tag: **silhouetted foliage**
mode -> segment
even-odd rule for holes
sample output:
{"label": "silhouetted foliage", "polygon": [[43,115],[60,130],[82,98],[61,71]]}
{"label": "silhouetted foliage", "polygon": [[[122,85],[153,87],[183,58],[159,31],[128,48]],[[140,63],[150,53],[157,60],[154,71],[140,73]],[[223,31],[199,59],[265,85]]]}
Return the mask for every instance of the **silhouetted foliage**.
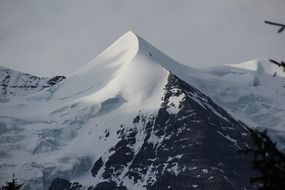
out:
{"label": "silhouetted foliage", "polygon": [[273,59],[269,59],[270,62],[278,66],[283,68],[283,71],[285,71],[285,62],[281,61],[279,61],[279,62]]}
{"label": "silhouetted foliage", "polygon": [[[278,30],[278,33],[284,32],[285,26],[285,24],[278,23],[270,21],[264,21],[265,23],[271,25],[276,26],[281,28]],[[273,59],[269,59],[270,62],[278,66],[283,68],[283,71],[285,71],[285,62],[283,61],[277,61]]]}
{"label": "silhouetted foliage", "polygon": [[[253,165],[256,170],[259,171],[259,175],[251,178],[251,182],[258,185],[258,190],[278,190],[285,189],[285,155],[277,149],[276,143],[273,142],[267,134],[266,130],[262,132],[255,129],[248,129],[252,137],[253,141],[255,145],[254,147],[249,147],[243,151],[247,154],[252,154],[254,159],[253,160]],[[284,32],[285,25],[278,23],[269,21],[265,21],[265,23],[271,25],[279,27],[278,33]],[[268,60],[279,67],[283,67],[284,72],[285,70],[285,63],[282,61],[277,61],[273,59]]]}
{"label": "silhouetted foliage", "polygon": [[250,132],[253,140],[255,144],[255,148],[247,148],[244,152],[247,154],[253,154],[254,159],[253,162],[254,168],[260,172],[259,176],[253,177],[251,178],[251,182],[259,185],[259,190],[280,190],[285,188],[285,155],[277,149],[276,144],[272,142],[272,141],[268,136],[266,130],[262,132],[258,131],[259,130],[248,129]]}
{"label": "silhouetted foliage", "polygon": [[279,28],[278,33],[280,33],[284,31],[285,27],[285,25],[283,24],[270,21],[265,21],[267,20],[263,21],[267,24],[268,24],[280,27],[280,30]]}
{"label": "silhouetted foliage", "polygon": [[9,182],[9,181],[5,183],[7,184],[3,186],[2,185],[0,189],[3,190],[20,190],[24,184],[19,184],[18,185],[17,180],[14,175],[13,173],[13,177],[12,181]]}

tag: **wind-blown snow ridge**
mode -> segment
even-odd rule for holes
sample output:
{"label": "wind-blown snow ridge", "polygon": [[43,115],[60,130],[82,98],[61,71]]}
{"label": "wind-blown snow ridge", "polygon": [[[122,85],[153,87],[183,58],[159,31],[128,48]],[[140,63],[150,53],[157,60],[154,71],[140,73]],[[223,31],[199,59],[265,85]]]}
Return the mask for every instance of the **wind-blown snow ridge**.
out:
{"label": "wind-blown snow ridge", "polygon": [[82,101],[93,102],[97,102],[104,101],[105,96],[120,96],[127,101],[132,101],[132,105],[141,105],[143,101],[144,107],[150,109],[159,107],[159,102],[154,101],[154,97],[162,97],[157,93],[161,93],[159,89],[163,89],[167,79],[168,73],[166,66],[169,65],[173,65],[174,61],[151,45],[133,32],[129,31],[77,72],[62,83],[60,87],[54,94],[55,97],[59,99],[68,99],[84,97]]}

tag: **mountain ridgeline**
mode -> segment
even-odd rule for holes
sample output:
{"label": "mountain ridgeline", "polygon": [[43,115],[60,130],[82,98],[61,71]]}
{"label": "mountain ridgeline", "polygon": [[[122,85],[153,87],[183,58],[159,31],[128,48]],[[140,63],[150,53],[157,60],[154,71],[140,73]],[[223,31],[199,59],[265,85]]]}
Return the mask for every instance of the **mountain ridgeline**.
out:
{"label": "mountain ridgeline", "polygon": [[25,96],[39,91],[50,87],[62,81],[66,77],[62,76],[56,76],[51,78],[47,78],[39,77],[24,73],[21,73],[17,71],[8,68],[2,67],[0,67],[0,98],[6,98],[16,96]]}

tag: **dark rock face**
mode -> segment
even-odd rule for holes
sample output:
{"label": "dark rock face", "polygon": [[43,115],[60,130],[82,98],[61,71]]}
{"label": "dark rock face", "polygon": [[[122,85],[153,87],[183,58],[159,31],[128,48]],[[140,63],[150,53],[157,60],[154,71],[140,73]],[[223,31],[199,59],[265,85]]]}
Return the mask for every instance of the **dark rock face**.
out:
{"label": "dark rock face", "polygon": [[[81,190],[85,189],[81,184],[74,182],[76,183],[71,183],[67,180],[60,178],[56,178],[52,183],[48,190]],[[87,189],[90,190],[94,187],[90,187],[90,188]]]}
{"label": "dark rock face", "polygon": [[161,190],[169,189],[180,190],[188,189],[219,190],[256,189],[249,182],[250,177],[256,174],[252,167],[251,158],[239,153],[240,150],[252,144],[248,131],[244,127],[210,99],[198,90],[171,74],[169,76],[168,83],[165,87],[165,96],[162,98],[163,102],[157,116],[145,116],[141,113],[134,119],[132,126],[122,126],[118,133],[120,140],[117,144],[96,161],[91,171],[93,177],[100,181],[94,189],[98,190],[101,189],[138,189]]}
{"label": "dark rock face", "polygon": [[49,186],[49,190],[61,190],[70,188],[71,184],[70,182],[64,179],[58,178],[56,178],[52,183],[50,187]]}
{"label": "dark rock face", "polygon": [[65,79],[67,78],[64,76],[55,76],[53,77],[47,81],[47,83],[49,87],[54,85],[60,82]]}
{"label": "dark rock face", "polygon": [[94,189],[99,190],[116,190],[118,189],[116,184],[115,182],[111,182],[108,181],[100,183],[96,186],[96,188]]}

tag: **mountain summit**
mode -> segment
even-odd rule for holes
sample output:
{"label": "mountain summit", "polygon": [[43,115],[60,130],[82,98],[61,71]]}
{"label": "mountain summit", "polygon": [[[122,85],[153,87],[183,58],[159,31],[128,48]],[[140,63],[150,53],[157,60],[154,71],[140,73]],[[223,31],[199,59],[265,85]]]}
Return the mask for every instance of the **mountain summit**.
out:
{"label": "mountain summit", "polygon": [[55,92],[54,96],[60,99],[72,96],[77,98],[82,97],[88,101],[95,101],[99,102],[108,97],[119,97],[132,104],[132,107],[144,105],[144,108],[152,109],[152,107],[158,108],[159,104],[159,97],[163,96],[162,91],[167,79],[168,71],[161,66],[166,60],[169,62],[168,57],[154,48],[149,44],[132,32],[127,32],[108,48],[100,54],[93,60],[61,84],[59,89]]}
{"label": "mountain summit", "polygon": [[211,77],[211,74],[201,74],[194,69],[181,65],[132,32],[127,32],[92,61],[68,78],[46,89],[24,96],[11,98],[1,103],[0,115],[1,119],[1,158],[0,179],[2,183],[13,173],[26,184],[25,189],[63,190],[100,189],[124,189],[128,190],[137,189],[161,190],[166,189],[209,189],[218,190],[254,189],[248,179],[256,173],[251,166],[251,158],[239,153],[244,147],[252,145],[248,132],[242,123],[237,121],[209,97],[195,87],[201,80],[194,77]]}

